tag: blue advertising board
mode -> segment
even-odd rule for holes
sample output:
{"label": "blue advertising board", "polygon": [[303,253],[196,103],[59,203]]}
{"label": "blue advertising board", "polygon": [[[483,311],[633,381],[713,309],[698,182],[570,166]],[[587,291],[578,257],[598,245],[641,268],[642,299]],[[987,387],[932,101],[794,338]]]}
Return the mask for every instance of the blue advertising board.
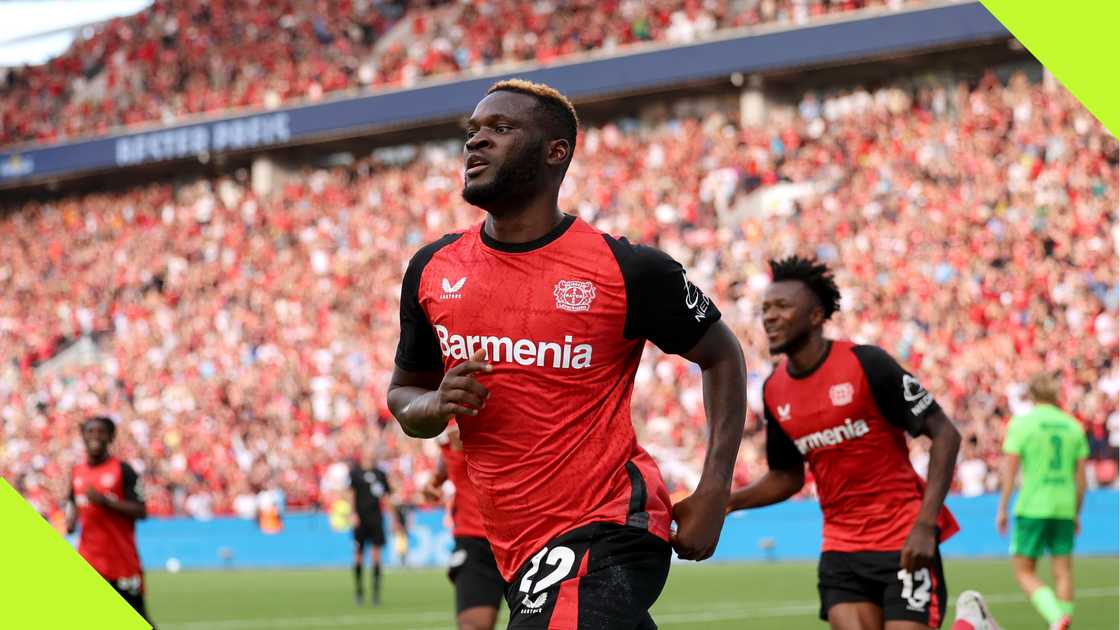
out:
{"label": "blue advertising board", "polygon": [[[348,531],[333,531],[324,513],[286,516],[281,533],[263,534],[255,522],[232,518],[220,518],[203,522],[186,518],[152,519],[138,525],[138,538],[142,560],[149,569],[164,569],[170,564],[185,569],[208,569],[262,567],[348,567],[352,561],[352,540]],[[714,561],[773,561],[812,560],[818,556],[821,537],[821,515],[816,501],[793,501],[753,511],[736,513],[728,517]],[[950,497],[948,504],[962,526],[961,531],[941,547],[944,557],[999,557],[1007,554],[1009,540],[995,532],[994,521],[998,497],[992,494],[973,498]],[[1117,555],[1120,551],[1120,493],[1111,489],[1087,493],[1076,553],[1090,555]],[[413,513],[406,562],[410,567],[445,567],[454,541],[442,510],[426,510]],[[399,566],[400,560],[390,543],[385,555],[390,566]]]}

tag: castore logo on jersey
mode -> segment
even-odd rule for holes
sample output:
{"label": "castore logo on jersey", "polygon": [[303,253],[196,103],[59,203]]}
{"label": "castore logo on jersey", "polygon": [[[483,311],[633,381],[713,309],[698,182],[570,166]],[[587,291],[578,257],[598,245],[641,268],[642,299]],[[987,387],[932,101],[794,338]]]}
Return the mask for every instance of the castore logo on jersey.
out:
{"label": "castore logo on jersey", "polygon": [[527,594],[523,597],[522,604],[524,608],[524,612],[531,614],[536,614],[542,612],[543,605],[547,602],[548,592],[540,593],[540,595],[535,599],[530,599],[530,596]]}
{"label": "castore logo on jersey", "polygon": [[442,280],[441,286],[442,292],[440,296],[440,300],[456,299],[460,299],[462,296],[460,292],[465,284],[467,277],[462,277],[452,284],[445,276]]}

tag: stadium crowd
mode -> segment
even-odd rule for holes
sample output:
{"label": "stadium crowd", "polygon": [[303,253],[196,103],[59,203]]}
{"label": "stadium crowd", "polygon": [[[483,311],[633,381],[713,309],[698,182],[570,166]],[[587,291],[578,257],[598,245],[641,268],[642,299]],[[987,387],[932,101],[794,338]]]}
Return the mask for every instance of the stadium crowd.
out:
{"label": "stadium crowd", "polygon": [[689,42],[709,36],[716,30],[767,23],[802,23],[818,15],[871,7],[899,7],[905,0],[580,0],[560,2],[554,0],[388,1],[354,0],[332,2],[304,0],[211,2],[207,0],[158,0],[139,14],[112,20],[81,35],[65,53],[43,65],[0,71],[0,146],[23,141],[50,142],[105,132],[116,127],[148,122],[171,123],[189,115],[240,108],[273,108],[293,99],[317,100],[327,93],[356,88],[407,86],[426,76],[479,70],[489,66],[533,60],[546,63],[567,55],[648,41]]}
{"label": "stadium crowd", "polygon": [[[1092,446],[1091,483],[1114,486],[1119,432],[1117,228],[1112,220],[1120,193],[1117,143],[1062,87],[1016,74],[1004,85],[991,73],[975,84],[911,84],[806,95],[795,107],[774,109],[765,126],[742,126],[734,112],[669,113],[660,120],[625,119],[584,129],[561,199],[562,206],[604,229],[659,246],[686,265],[692,279],[714,298],[745,346],[752,409],[736,475],[744,483],[766,467],[758,392],[771,367],[757,313],[769,257],[797,252],[813,254],[835,266],[844,299],[831,333],[881,345],[920,375],[966,436],[954,490],[972,495],[994,490],[994,470],[1005,425],[1025,405],[1024,382],[1041,368],[1061,375],[1063,403],[1086,425]],[[46,514],[55,514],[66,487],[66,472],[82,456],[76,423],[93,412],[107,412],[121,421],[116,450],[143,474],[152,514],[254,514],[262,501],[282,501],[289,509],[323,507],[346,490],[346,461],[375,444],[403,503],[416,503],[438,452],[434,444],[405,438],[385,408],[384,393],[394,357],[399,284],[407,259],[422,243],[481,219],[481,212],[462,203],[459,140],[376,153],[347,166],[299,171],[270,198],[254,196],[245,171],[175,186],[167,182],[8,207],[0,220],[0,472]],[[633,408],[640,439],[659,461],[672,492],[684,492],[697,480],[706,436],[699,374],[687,362],[649,347],[639,370]],[[922,440],[912,442],[913,463],[921,471],[927,458]]]}

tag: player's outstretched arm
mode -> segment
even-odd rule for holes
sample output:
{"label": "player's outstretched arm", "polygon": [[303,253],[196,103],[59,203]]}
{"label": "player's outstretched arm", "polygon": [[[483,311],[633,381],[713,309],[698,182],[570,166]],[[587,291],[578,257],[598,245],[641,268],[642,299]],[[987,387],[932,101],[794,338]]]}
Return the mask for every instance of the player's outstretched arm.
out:
{"label": "player's outstretched arm", "polygon": [[475,416],[483,407],[491,392],[473,376],[478,373],[492,371],[492,365],[485,360],[485,350],[478,350],[466,361],[455,366],[442,375],[437,372],[411,372],[397,366],[394,370],[388,390],[388,406],[408,436],[420,438],[434,438],[443,432],[451,418],[455,416]]}
{"label": "player's outstretched arm", "polygon": [[762,507],[787,500],[801,490],[805,481],[805,461],[797,447],[770,412],[764,397],[763,406],[764,410],[766,437],[766,454],[769,470],[764,475],[747,486],[733,492],[729,500],[727,512]]}
{"label": "player's outstretched arm", "polygon": [[710,326],[693,349],[681,355],[701,367],[705,407],[709,425],[709,441],[700,481],[693,494],[676,504],[673,511],[679,528],[672,541],[680,559],[704,560],[714,553],[723,524],[725,509],[730,490],[733,469],[742,437],[746,411],[746,369],[740,345],[733,333],[721,320]]}
{"label": "player's outstretched arm", "polygon": [[930,566],[934,560],[937,544],[937,522],[952,481],[961,439],[959,432],[942,410],[938,410],[925,416],[920,434],[931,437],[930,461],[927,483],[917,519],[901,551],[901,568],[912,572]]}
{"label": "player's outstretched arm", "polygon": [[805,478],[803,465],[796,468],[768,470],[762,477],[744,487],[732,492],[727,507],[727,512],[763,507],[787,500],[799,492],[804,485]]}

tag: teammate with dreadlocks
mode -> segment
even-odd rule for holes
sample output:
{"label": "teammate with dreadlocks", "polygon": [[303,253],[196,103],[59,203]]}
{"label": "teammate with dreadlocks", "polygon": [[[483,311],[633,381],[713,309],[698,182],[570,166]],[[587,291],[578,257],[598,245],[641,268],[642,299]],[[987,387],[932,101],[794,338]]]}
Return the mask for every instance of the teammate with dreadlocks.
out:
{"label": "teammate with dreadlocks", "polygon": [[[937,544],[957,531],[958,525],[943,504],[952,476],[961,436],[930,394],[886,352],[878,347],[824,338],[823,325],[839,309],[840,293],[829,269],[818,261],[797,256],[770,262],[773,277],[762,302],[762,318],[771,354],[785,355],[763,387],[769,472],[731,495],[727,511],[755,508],[784,501],[800,491],[805,482],[804,463],[808,463],[817,487],[824,518],[822,554],[819,565],[820,617],[837,630],[910,630],[940,626],[946,605],[946,586]],[[911,467],[904,433],[932,439],[928,486]]]}

